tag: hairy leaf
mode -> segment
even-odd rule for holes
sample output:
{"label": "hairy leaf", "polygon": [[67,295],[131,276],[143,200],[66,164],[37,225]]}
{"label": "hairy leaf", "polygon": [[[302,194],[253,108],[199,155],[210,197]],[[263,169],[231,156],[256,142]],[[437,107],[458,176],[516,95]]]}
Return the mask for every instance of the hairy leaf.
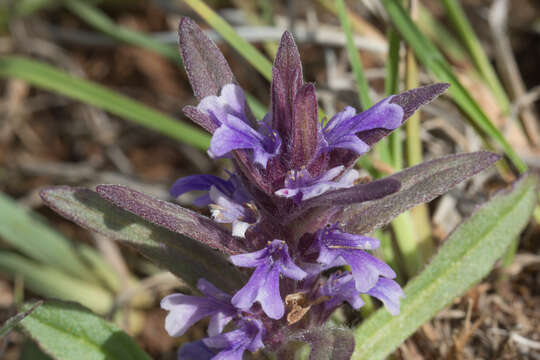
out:
{"label": "hairy leaf", "polygon": [[[30,315],[21,321],[21,325],[31,338],[39,344],[40,348],[57,360],[91,360],[117,360],[131,359],[136,360],[150,360],[149,356],[141,349],[131,337],[111,323],[104,320],[79,304],[56,301],[47,301]],[[32,305],[24,305],[23,310],[28,308]]]}
{"label": "hairy leaf", "polygon": [[515,184],[509,191],[502,192],[476,211],[471,217],[463,222],[446,240],[436,256],[424,271],[410,282],[405,289],[405,297],[401,305],[401,313],[397,316],[391,316],[384,308],[378,311],[363,323],[356,331],[356,346],[353,360],[367,359],[372,360],[383,359],[420,326],[463,293],[472,285],[484,277],[490,270],[495,262],[505,251],[514,238],[519,235],[528,222],[537,200],[538,177],[534,176],[526,176]]}
{"label": "hairy leaf", "polygon": [[219,95],[221,89],[224,85],[235,82],[234,76],[226,60],[216,45],[205,35],[194,21],[187,17],[182,17],[179,27],[179,38],[180,50],[188,77],[196,97],[200,100],[207,96],[214,95]]}
{"label": "hairy leaf", "polygon": [[347,231],[357,233],[368,233],[386,224],[399,214],[416,205],[428,202],[447,191],[457,184],[483,170],[501,158],[498,154],[487,152],[476,152],[448,156],[425,162],[385,178],[397,180],[402,184],[399,191],[381,199],[347,207],[333,219],[345,224]]}
{"label": "hairy leaf", "polygon": [[317,100],[315,92],[315,88],[313,84],[305,84],[298,92],[294,101],[293,112],[292,134],[290,155],[291,153],[291,166],[297,170],[302,166],[307,166],[309,162],[316,153],[318,142],[318,127],[317,104]]}
{"label": "hairy leaf", "polygon": [[96,189],[97,193],[117,206],[134,214],[152,223],[166,228],[172,231],[198,241],[213,248],[217,249],[227,254],[234,254],[244,249],[239,238],[234,237],[210,219],[173,203],[160,200],[124,186],[116,185],[98,185]]}
{"label": "hairy leaf", "polygon": [[302,66],[298,49],[291,34],[286,30],[282,36],[280,44],[276,54],[272,71],[271,97],[272,105],[272,114],[273,128],[277,130],[287,145],[291,130],[293,105],[297,92],[303,84]]}
{"label": "hairy leaf", "polygon": [[175,274],[194,287],[199,278],[204,278],[213,283],[218,284],[225,290],[231,291],[240,287],[243,280],[243,275],[218,253],[204,245],[194,240],[149,223],[142,219],[128,212],[117,207],[101,197],[96,193],[87,189],[62,186],[47,188],[41,191],[41,196],[46,204],[61,215],[90,230],[96,231],[104,235],[125,243],[133,247],[150,259]]}
{"label": "hairy leaf", "polygon": [[37,302],[33,304],[25,311],[20,312],[14,316],[8,319],[0,328],[0,339],[10,332],[13,328],[17,326],[20,322],[39,306],[44,302],[42,301],[37,301]]}
{"label": "hairy leaf", "polygon": [[351,330],[346,328],[330,327],[317,327],[294,334],[290,339],[293,340],[305,342],[309,344],[311,348],[309,360],[349,360],[354,350],[355,339]]}

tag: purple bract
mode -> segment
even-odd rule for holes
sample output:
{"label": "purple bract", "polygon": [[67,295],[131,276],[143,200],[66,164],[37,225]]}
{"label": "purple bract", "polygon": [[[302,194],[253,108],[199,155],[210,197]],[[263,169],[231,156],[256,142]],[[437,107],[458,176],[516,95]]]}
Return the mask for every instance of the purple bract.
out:
{"label": "purple bract", "polygon": [[[186,327],[204,317],[211,316],[209,338],[182,346],[179,358],[191,359],[196,350],[210,359],[242,359],[244,351],[254,352],[264,347],[272,351],[286,345],[288,339],[280,334],[287,327],[299,330],[321,325],[337,307],[346,302],[358,310],[364,303],[360,296],[366,294],[381,300],[391,314],[398,314],[402,289],[393,279],[396,275],[390,267],[369,253],[380,245],[377,239],[343,231],[355,223],[338,224],[339,217],[344,217],[349,206],[367,202],[374,203],[400,191],[401,183],[399,175],[365,184],[353,166],[357,158],[370,150],[371,146],[403,123],[420,106],[432,100],[447,89],[448,84],[436,84],[388,97],[360,114],[353,107],[347,107],[327,121],[318,119],[317,102],[314,85],[303,82],[299,52],[290,33],[284,32],[274,63],[271,91],[271,109],[262,122],[255,120],[247,104],[245,95],[216,46],[206,38],[192,20],[185,18],[180,23],[180,48],[192,87],[200,102],[196,107],[190,106],[184,109],[188,116],[212,134],[209,152],[210,157],[227,157],[233,159],[234,170],[228,181],[209,175],[191,176],[177,180],[170,192],[175,197],[189,191],[200,190],[208,192],[193,203],[198,206],[208,206],[215,221],[232,224],[232,236],[246,239],[244,251],[230,256],[230,261],[239,268],[253,268],[249,280],[233,294],[226,296],[216,290],[196,300],[192,296],[172,295],[164,299],[163,307],[170,312],[167,318],[167,329],[173,336],[184,332]],[[351,271],[323,275],[323,271],[349,265]],[[219,334],[228,321],[236,324],[233,330]],[[423,200],[433,198],[438,190],[427,189]],[[409,208],[419,202],[415,199],[404,205]],[[483,160],[484,168],[493,161]]]}
{"label": "purple bract", "polygon": [[[419,107],[433,100],[448,88],[448,84],[435,84],[390,96],[363,112],[347,107],[327,121],[318,119],[318,107],[314,84],[304,83],[299,53],[290,32],[284,33],[274,61],[270,110],[262,121],[257,121],[246,102],[246,97],[221,53],[190,18],[182,18],[179,31],[180,48],[189,80],[199,104],[184,107],[185,114],[212,135],[209,156],[231,158],[232,169],[227,180],[211,175],[188,176],[175,182],[170,191],[174,197],[193,191],[204,191],[193,205],[209,208],[212,219],[172,203],[159,200],[123,186],[99,185],[96,193],[73,190],[84,200],[97,207],[127,211],[130,217],[110,217],[111,226],[126,227],[139,220],[133,214],[153,224],[152,235],[160,242],[158,247],[148,247],[144,241],[131,243],[149,258],[156,258],[191,285],[195,285],[202,295],[171,294],[163,299],[161,305],[168,313],[165,326],[170,336],[182,336],[188,328],[204,318],[209,318],[208,337],[182,346],[177,353],[180,359],[241,360],[245,352],[268,351],[281,353],[289,341],[301,338],[311,343],[313,356],[317,353],[318,339],[324,338],[324,324],[334,310],[345,302],[357,309],[363,306],[362,294],[378,298],[392,315],[398,314],[403,291],[393,279],[396,275],[389,266],[368,252],[379,247],[379,241],[364,235],[389,222],[400,213],[420,203],[427,202],[494,163],[500,156],[485,152],[455,155],[427,162],[375,181],[364,178],[353,168],[358,157],[364,154],[378,141],[405,122]],[[338,329],[343,351],[339,359],[347,359],[354,349],[354,338],[343,329]],[[54,200],[45,192],[41,195],[49,206],[85,226],[92,228],[92,224],[54,205]],[[102,199],[107,205],[96,205]]]}

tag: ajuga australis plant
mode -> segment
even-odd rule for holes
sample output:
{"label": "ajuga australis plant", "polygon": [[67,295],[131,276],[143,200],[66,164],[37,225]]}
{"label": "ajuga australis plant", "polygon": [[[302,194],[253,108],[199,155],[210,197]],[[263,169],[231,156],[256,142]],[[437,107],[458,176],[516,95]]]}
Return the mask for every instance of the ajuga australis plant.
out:
{"label": "ajuga australis plant", "polygon": [[[379,246],[379,241],[367,235],[402,212],[418,204],[429,201],[498,160],[498,155],[486,152],[455,155],[429,161],[382,179],[371,181],[360,176],[354,165],[375,143],[401,125],[421,106],[433,100],[448,88],[448,84],[435,84],[388,97],[362,113],[348,106],[328,120],[319,121],[317,101],[314,84],[304,82],[299,52],[290,33],[284,32],[274,63],[271,90],[271,107],[262,121],[256,121],[247,104],[243,90],[237,83],[223,55],[190,18],[182,18],[179,31],[180,48],[189,80],[199,104],[183,108],[185,114],[212,135],[208,154],[213,158],[229,158],[233,169],[225,179],[210,175],[194,175],[179,179],[172,187],[171,194],[175,197],[194,190],[205,192],[193,202],[195,206],[210,208],[212,219],[176,205],[158,200],[119,185],[99,185],[96,194],[113,204],[154,224],[195,240],[222,253],[235,266],[219,268],[223,263],[210,264],[227,279],[227,272],[238,281],[216,283],[202,273],[192,280],[200,295],[171,294],[162,300],[161,307],[168,311],[165,327],[170,336],[181,336],[194,324],[209,317],[208,337],[180,346],[179,359],[242,359],[245,355],[263,350],[284,359],[293,358],[296,347],[290,344],[301,341],[310,343],[312,360],[325,342],[324,330],[332,331],[340,345],[333,355],[333,359],[350,359],[355,341],[346,328],[332,328],[326,325],[332,313],[345,302],[357,310],[364,305],[363,295],[379,299],[391,314],[399,314],[403,292],[394,279],[396,275],[392,268],[369,253]],[[67,214],[55,206],[45,192],[42,197],[54,209],[80,223],[76,214]],[[172,252],[176,245],[170,240],[163,240],[163,247],[155,251]],[[149,251],[138,245],[144,255],[152,257]]]}

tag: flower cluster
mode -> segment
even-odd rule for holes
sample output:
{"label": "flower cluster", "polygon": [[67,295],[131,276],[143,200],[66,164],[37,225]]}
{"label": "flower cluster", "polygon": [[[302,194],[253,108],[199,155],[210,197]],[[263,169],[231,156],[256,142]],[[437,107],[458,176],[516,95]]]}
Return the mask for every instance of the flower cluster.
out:
{"label": "flower cluster", "polygon": [[[446,90],[447,84],[437,84],[388,97],[360,114],[353,107],[347,107],[329,119],[319,120],[314,84],[304,83],[298,50],[290,33],[284,33],[274,62],[270,110],[262,121],[257,121],[249,110],[244,92],[237,84],[221,53],[190,19],[184,17],[180,25],[180,46],[188,76],[200,104],[183,109],[190,118],[212,134],[208,154],[213,158],[231,158],[234,169],[227,180],[211,175],[198,175],[179,179],[172,187],[171,194],[175,197],[194,190],[205,191],[204,195],[195,200],[194,205],[209,208],[214,221],[231,226],[232,234],[240,245],[231,252],[230,261],[250,277],[233,295],[223,292],[204,279],[199,279],[198,286],[201,296],[174,294],[163,299],[161,307],[169,312],[166,321],[166,329],[171,336],[180,336],[193,324],[206,317],[210,318],[207,338],[182,346],[179,352],[180,359],[242,359],[245,351],[254,352],[264,347],[276,350],[286,342],[283,329],[307,329],[322,325],[334,310],[345,302],[357,309],[364,305],[361,295],[366,294],[380,300],[391,314],[398,314],[402,290],[394,280],[396,274],[389,266],[368,252],[379,247],[379,241],[370,237],[348,232],[348,223],[341,223],[339,214],[348,206],[383,198],[399,191],[401,182],[393,177],[366,183],[353,168],[356,159],[367,152],[375,143],[401,125],[417,108],[433,99]],[[207,56],[202,58],[194,42]]]}

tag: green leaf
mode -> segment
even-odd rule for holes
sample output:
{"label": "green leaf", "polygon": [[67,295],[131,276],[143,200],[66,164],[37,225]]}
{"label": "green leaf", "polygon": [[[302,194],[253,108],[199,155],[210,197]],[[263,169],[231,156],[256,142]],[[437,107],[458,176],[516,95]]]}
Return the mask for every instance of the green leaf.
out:
{"label": "green leaf", "polygon": [[67,239],[47,225],[35,214],[25,209],[5,195],[0,193],[0,234],[0,238],[15,248],[22,253],[44,264],[48,264],[65,271],[82,279],[97,282],[97,280],[85,265],[80,260],[76,252]]}
{"label": "green leaf", "polygon": [[40,348],[57,360],[101,360],[122,360],[126,359],[135,360],[150,360],[149,356],[141,349],[131,337],[111,323],[104,320],[78,304],[55,301],[47,301],[21,322],[22,328],[39,344]]}
{"label": "green leaf", "polygon": [[405,297],[402,302],[401,313],[393,318],[384,308],[378,311],[358,328],[355,335],[356,347],[352,360],[368,359],[372,360],[383,359],[419,327],[434,316],[439,311],[446,306],[489,273],[497,259],[504,253],[511,242],[523,229],[528,222],[536,203],[538,180],[536,176],[528,175],[517,182],[510,190],[499,194],[479,209],[450,235],[430,265],[417,277],[410,282],[405,289]]}
{"label": "green leaf", "polygon": [[336,0],[336,6],[338,15],[341,25],[346,37],[346,47],[349,59],[356,81],[357,89],[362,110],[365,110],[374,105],[369,95],[369,86],[364,74],[363,65],[361,61],[357,50],[354,43],[352,29],[349,18],[346,11],[344,0]]}
{"label": "green leaf", "polygon": [[172,272],[194,287],[199,278],[204,278],[227,291],[238,289],[244,282],[244,276],[220,254],[206,246],[194,240],[149,223],[138,217],[115,206],[94,192],[87,189],[62,186],[43,189],[41,195],[46,204],[61,215],[88,229],[125,243],[135,248],[145,256]]}
{"label": "green leaf", "polygon": [[504,113],[510,113],[510,102],[504,89],[489,59],[466,16],[464,11],[457,0],[442,0],[442,4],[446,7],[447,13],[459,35],[466,46],[478,70],[495,96]]}
{"label": "green leaf", "polygon": [[52,66],[22,57],[16,56],[6,56],[0,58],[0,77],[21,79],[35,86],[56,92],[68,97],[97,107],[116,115],[175,139],[203,150],[208,149],[210,137],[207,133],[190,125],[185,124],[180,121],[98,84],[68,74]]}
{"label": "green leaf", "polygon": [[450,83],[449,93],[458,106],[467,114],[473,125],[496,141],[504,150],[510,160],[520,172],[524,172],[527,168],[526,164],[522,161],[498,129],[496,128],[471,95],[463,86],[453,72],[450,66],[439,51],[418,28],[407,13],[399,3],[399,1],[391,0],[382,0],[382,3],[393,23],[404,39],[413,50],[418,59],[433,73],[438,80]]}
{"label": "green leaf", "polygon": [[22,312],[21,312],[10,318],[0,327],[0,339],[10,332],[13,328],[17,326],[20,322],[39,306],[43,303],[43,301],[39,301],[35,303],[27,310]]}
{"label": "green leaf", "polygon": [[57,298],[67,300],[79,302],[101,314],[105,314],[111,309],[113,302],[112,295],[104,289],[100,287],[71,276],[51,266],[39,264],[15,253],[6,251],[0,252],[0,271],[14,276],[18,274],[23,276],[25,285],[34,292],[45,297]]}

